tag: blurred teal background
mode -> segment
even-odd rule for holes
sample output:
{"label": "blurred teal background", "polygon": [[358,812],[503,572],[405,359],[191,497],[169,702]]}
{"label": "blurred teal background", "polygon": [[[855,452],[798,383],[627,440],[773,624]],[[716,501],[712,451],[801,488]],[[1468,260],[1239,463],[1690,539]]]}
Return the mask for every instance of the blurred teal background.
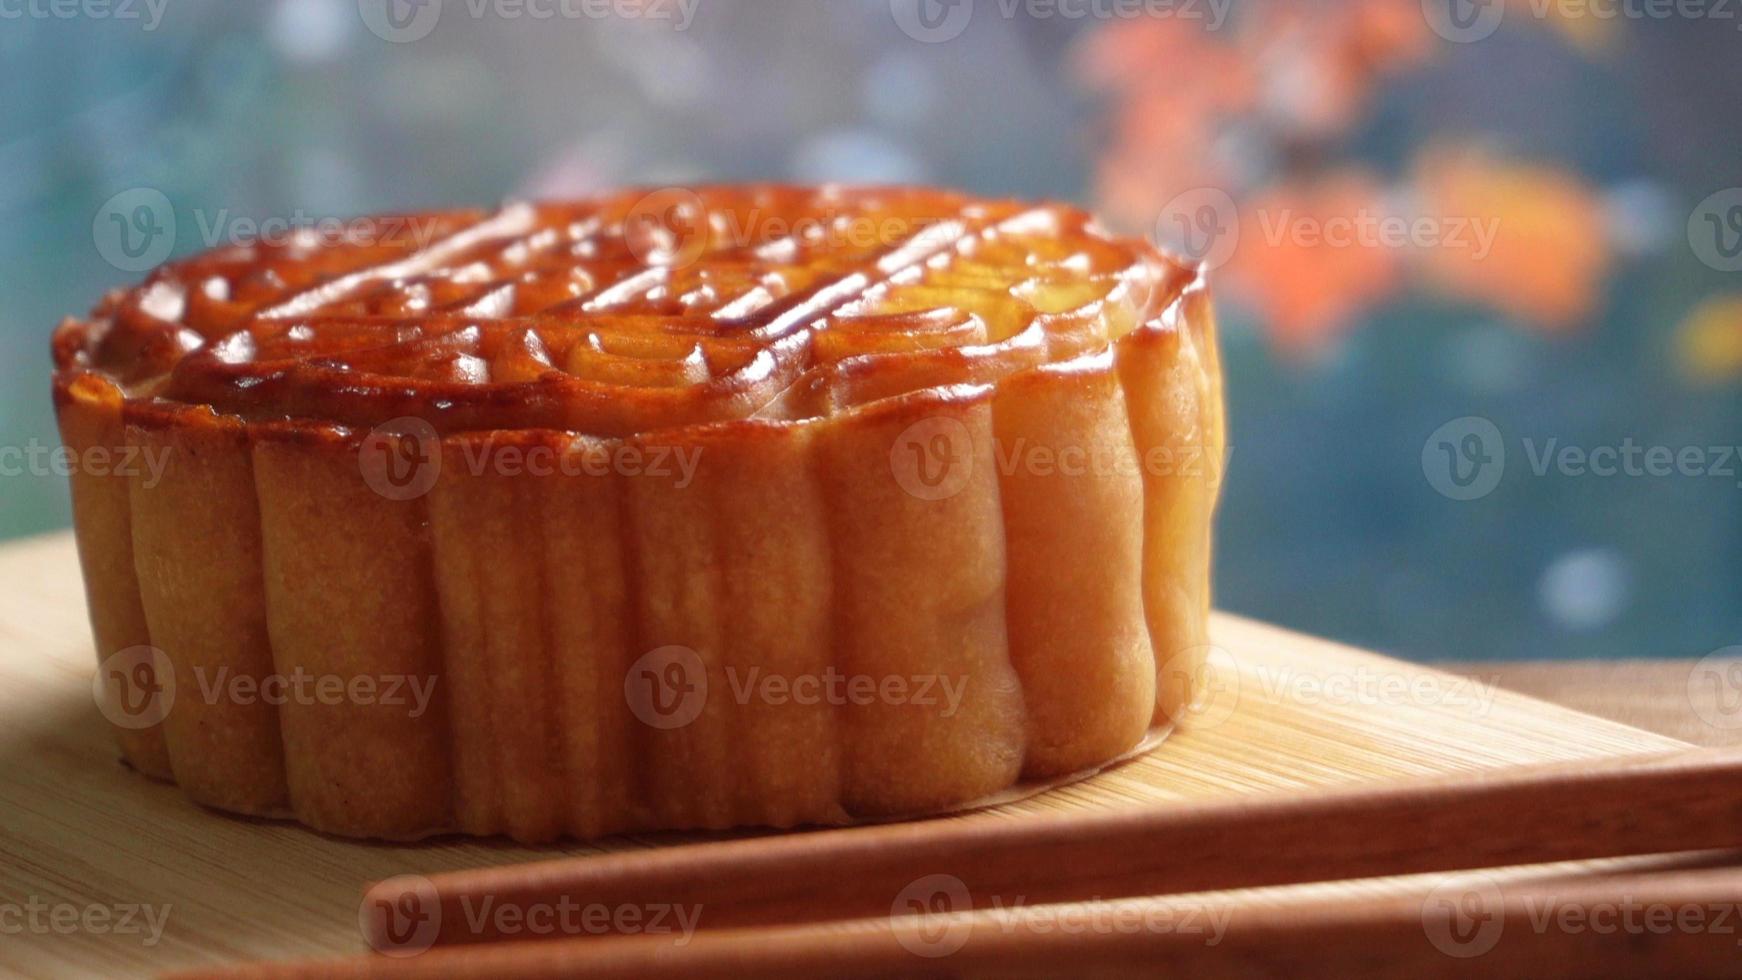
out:
{"label": "blurred teal background", "polygon": [[[1742,389],[1742,33],[1728,17],[1562,14],[1560,5],[1492,2],[1459,19],[1441,0],[1151,1],[1137,17],[1111,3],[941,0],[834,2],[399,0],[88,0],[59,7],[0,3],[0,441],[0,537],[37,533],[69,523],[64,478],[22,461],[55,441],[48,387],[48,334],[58,320],[138,277],[117,254],[112,212],[149,188],[167,198],[176,227],[164,246],[182,255],[246,232],[249,224],[587,192],[621,183],[756,179],[932,182],[989,194],[1070,199],[1209,261],[1221,304],[1233,446],[1220,525],[1219,604],[1306,630],[1423,659],[1697,656],[1742,641],[1742,458]],[[1630,446],[1702,457],[1664,472],[1591,465]],[[1471,244],[1479,227],[1496,230],[1489,249]],[[1381,239],[1382,217],[1407,240]]]}

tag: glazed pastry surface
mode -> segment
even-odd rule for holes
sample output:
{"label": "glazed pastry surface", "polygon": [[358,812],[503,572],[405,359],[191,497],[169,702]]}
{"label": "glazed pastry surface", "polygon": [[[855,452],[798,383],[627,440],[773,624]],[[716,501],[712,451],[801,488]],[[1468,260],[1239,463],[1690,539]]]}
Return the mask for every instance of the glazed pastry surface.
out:
{"label": "glazed pastry surface", "polygon": [[99,658],[147,658],[173,699],[156,718],[109,714],[129,762],[219,809],[294,817],[327,832],[399,839],[451,831],[536,841],[638,830],[841,822],[959,807],[1028,779],[1057,777],[1112,761],[1179,716],[1197,684],[1208,642],[1210,528],[1223,456],[1223,414],[1212,310],[1200,277],[1140,241],[1110,236],[1079,210],[915,189],[749,186],[627,191],[591,200],[367,219],[173,262],[55,333],[55,391],[64,441],[79,459],[130,454],[152,466],[73,468],[75,518]]}

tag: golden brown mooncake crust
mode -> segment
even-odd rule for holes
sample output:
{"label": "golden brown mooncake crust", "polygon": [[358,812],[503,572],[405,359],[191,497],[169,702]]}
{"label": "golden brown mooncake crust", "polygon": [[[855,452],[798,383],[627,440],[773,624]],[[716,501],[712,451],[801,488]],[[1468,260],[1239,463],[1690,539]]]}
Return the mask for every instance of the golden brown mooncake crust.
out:
{"label": "golden brown mooncake crust", "polygon": [[[1078,210],[914,189],[748,186],[628,191],[591,200],[383,218],[270,244],[233,245],[167,265],[55,333],[55,392],[64,442],[74,453],[135,452],[159,466],[74,470],[75,520],[99,657],[146,645],[163,651],[176,696],[158,724],[116,726],[125,758],[209,805],[250,814],[289,814],[325,832],[399,839],[452,830],[534,841],[635,830],[838,822],[962,806],[1030,777],[1054,777],[1109,762],[1179,716],[1199,675],[1207,642],[1211,522],[1223,452],[1221,388],[1211,307],[1200,277],[1139,241],[1109,236]],[[404,693],[428,684],[421,711]]]}

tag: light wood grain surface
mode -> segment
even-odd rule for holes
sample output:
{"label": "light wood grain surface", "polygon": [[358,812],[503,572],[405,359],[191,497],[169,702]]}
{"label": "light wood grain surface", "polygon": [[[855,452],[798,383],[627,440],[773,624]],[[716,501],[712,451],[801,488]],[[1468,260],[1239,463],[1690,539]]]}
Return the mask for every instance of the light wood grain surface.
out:
{"label": "light wood grain surface", "polygon": [[[289,823],[235,819],[188,804],[174,787],[148,781],[121,767],[90,695],[93,664],[71,538],[57,534],[0,547],[0,801],[0,971],[25,975],[131,975],[250,959],[353,953],[364,949],[358,925],[359,898],[366,883],[406,872],[427,873],[572,853],[651,846],[689,838],[671,835],[537,849],[451,838],[418,845],[380,845],[322,837]],[[1553,669],[1465,666],[1473,678],[1411,665],[1229,616],[1215,623],[1214,683],[1193,725],[1155,751],[1097,776],[998,808],[1007,816],[1209,798],[1527,763],[1653,751],[1731,738],[1721,682],[1706,705],[1688,700],[1693,664],[1624,665],[1567,686],[1580,702],[1681,737],[1652,733],[1497,689],[1496,679],[1556,697]],[[1664,689],[1643,714],[1633,696],[1598,695],[1606,681]],[[1403,887],[1380,881],[1303,886],[1305,895]],[[1568,865],[1520,874],[1570,874]],[[1685,710],[1673,711],[1677,689]]]}
{"label": "light wood grain surface", "polygon": [[1742,745],[1742,658],[1717,658],[1705,661],[1689,659],[1501,663],[1443,665],[1450,671],[1491,679],[1502,687],[1695,744],[1714,747]]}

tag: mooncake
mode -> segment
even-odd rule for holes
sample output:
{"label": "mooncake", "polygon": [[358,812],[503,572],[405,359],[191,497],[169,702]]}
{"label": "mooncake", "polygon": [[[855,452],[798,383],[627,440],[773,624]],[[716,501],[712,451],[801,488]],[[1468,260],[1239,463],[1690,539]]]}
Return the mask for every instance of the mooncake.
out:
{"label": "mooncake", "polygon": [[1212,304],[1200,273],[1066,205],[983,199],[925,189],[753,185],[629,190],[586,200],[371,218],[230,245],[167,264],[56,330],[54,389],[63,441],[75,461],[136,459],[142,466],[73,466],[74,518],[98,656],[124,707],[106,711],[128,763],[216,809],[297,819],[326,833],[398,839],[454,832],[535,841],[662,829],[827,824],[944,810],[1115,760],[1180,718],[1201,679],[1210,598],[1211,530],[1225,439]]}

